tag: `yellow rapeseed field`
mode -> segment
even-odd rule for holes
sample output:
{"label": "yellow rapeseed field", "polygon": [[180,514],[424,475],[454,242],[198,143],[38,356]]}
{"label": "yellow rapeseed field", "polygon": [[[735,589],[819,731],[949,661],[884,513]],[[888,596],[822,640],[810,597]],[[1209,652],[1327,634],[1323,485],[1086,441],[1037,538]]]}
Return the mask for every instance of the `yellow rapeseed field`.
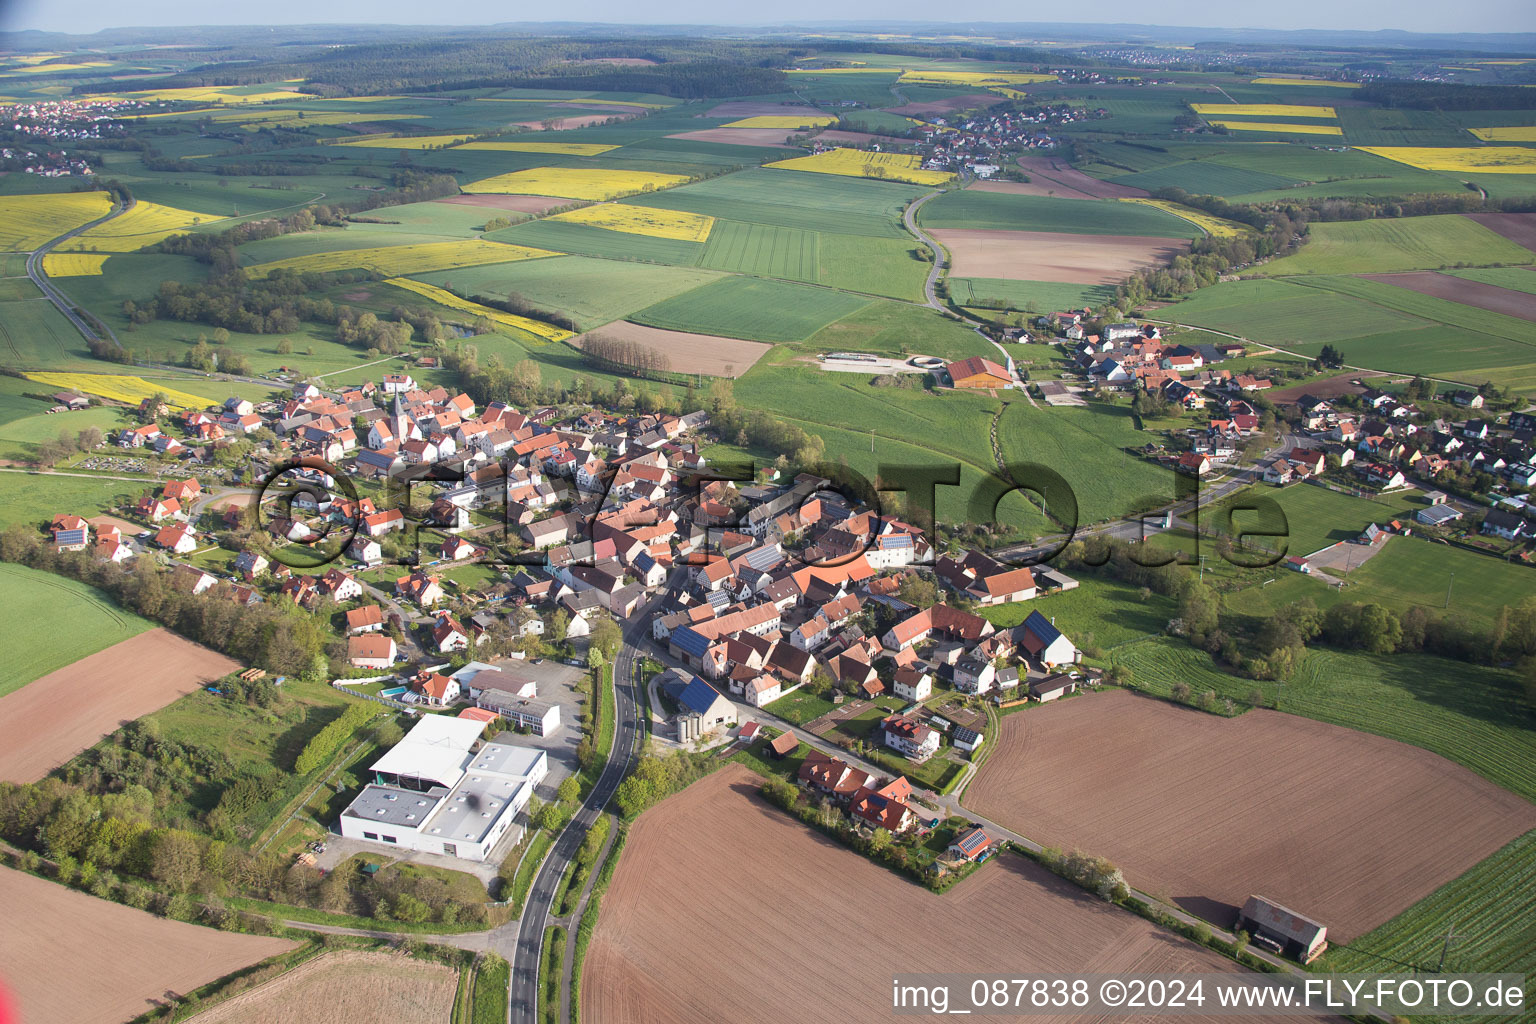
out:
{"label": "yellow rapeseed field", "polygon": [[654,237],[700,242],[706,241],[714,225],[714,218],[704,214],[605,203],[581,208],[552,216],[549,220],[577,223],[599,228]]}
{"label": "yellow rapeseed field", "polygon": [[458,149],[476,151],[498,151],[585,156],[597,156],[620,147],[616,145],[592,143],[520,141],[473,141],[454,147]]}
{"label": "yellow rapeseed field", "polygon": [[0,196],[0,251],[29,251],[37,248],[68,231],[106,215],[113,207],[109,194],[101,191],[27,195]]}
{"label": "yellow rapeseed field", "polygon": [[464,185],[461,191],[474,194],[528,194],[586,200],[605,200],[685,183],[691,179],[687,176],[644,171],[559,167],[540,167],[499,175]]}
{"label": "yellow rapeseed field", "polygon": [[477,238],[443,242],[334,251],[286,258],[250,267],[252,276],[265,276],[275,270],[283,269],[301,272],[325,273],[356,269],[371,270],[387,277],[400,277],[410,274],[488,264],[518,261],[560,255],[547,250],[498,243]]}
{"label": "yellow rapeseed field", "polygon": [[1249,229],[1245,226],[1236,222],[1219,218],[1196,209],[1167,201],[1148,198],[1123,198],[1122,201],[1131,202],[1154,207],[1194,224],[1211,235],[1218,238],[1235,237],[1246,233]]}
{"label": "yellow rapeseed field", "polygon": [[45,73],[70,71],[111,66],[108,62],[85,62],[83,63],[71,63],[39,64],[28,66],[9,68],[6,72],[37,73]]}
{"label": "yellow rapeseed field", "polygon": [[158,393],[163,394],[169,405],[184,409],[203,409],[211,404],[208,399],[145,380],[137,376],[103,374],[49,372],[30,372],[25,374],[26,378],[52,387],[79,392],[134,405]]}
{"label": "yellow rapeseed field", "polygon": [[822,127],[834,123],[836,118],[825,115],[765,115],[750,117],[723,125],[722,127],[735,128],[794,129],[804,127]]}
{"label": "yellow rapeseed field", "polygon": [[444,289],[407,278],[390,278],[385,283],[416,293],[441,305],[464,312],[476,317],[484,317],[494,322],[527,332],[548,341],[562,341],[573,336],[573,332],[568,331],[547,323],[484,306],[464,299]]}
{"label": "yellow rapeseed field", "polygon": [[1289,134],[1307,134],[1341,136],[1343,132],[1340,126],[1297,123],[1272,123],[1248,121],[1237,121],[1222,119],[1209,119],[1210,124],[1225,127],[1230,130],[1245,131],[1259,131]]}
{"label": "yellow rapeseed field", "polygon": [[82,253],[70,253],[64,254],[54,253],[44,256],[42,263],[43,272],[49,277],[65,277],[98,276],[102,274],[103,264],[110,258],[108,254]]}
{"label": "yellow rapeseed field", "polygon": [[[373,135],[339,140],[334,144],[360,148],[380,148],[400,150],[420,150],[446,148],[473,138],[473,132],[456,135],[434,135],[407,137],[398,137],[391,135]],[[360,120],[355,115],[352,120]]]}
{"label": "yellow rapeseed field", "polygon": [[174,234],[184,233],[192,227],[225,219],[219,217],[138,200],[127,212],[64,243],[60,248],[60,252],[88,252],[129,253],[157,243]]}
{"label": "yellow rapeseed field", "polygon": [[1515,146],[1468,148],[1446,147],[1355,147],[1359,150],[1425,170],[1465,173],[1481,173],[1536,174],[1536,149]]}
{"label": "yellow rapeseed field", "polygon": [[1356,89],[1361,88],[1361,83],[1297,78],[1271,77],[1262,77],[1252,80],[1251,84],[1287,86],[1312,86]]}
{"label": "yellow rapeseed field", "polygon": [[1484,141],[1493,142],[1536,142],[1536,125],[1519,125],[1468,129],[1473,134]]}
{"label": "yellow rapeseed field", "polygon": [[876,153],[844,148],[839,148],[818,154],[772,162],[766,165],[770,167],[923,184],[940,184],[948,181],[954,176],[947,172],[921,169],[921,157],[912,154]]}
{"label": "yellow rapeseed field", "polygon": [[996,86],[1026,85],[1058,80],[1055,75],[1011,72],[968,72],[916,69],[902,71],[897,82],[905,84],[961,85],[982,88]]}
{"label": "yellow rapeseed field", "polygon": [[1244,117],[1292,117],[1336,119],[1335,107],[1330,106],[1295,105],[1287,104],[1228,104],[1198,103],[1190,105],[1195,112],[1204,115],[1214,114],[1221,116]]}
{"label": "yellow rapeseed field", "polygon": [[234,86],[216,86],[212,87],[192,87],[128,92],[112,97],[152,101],[164,101],[233,104],[266,103],[274,101],[311,100],[317,98],[311,95],[279,87],[258,92],[243,94],[232,91],[244,87]]}

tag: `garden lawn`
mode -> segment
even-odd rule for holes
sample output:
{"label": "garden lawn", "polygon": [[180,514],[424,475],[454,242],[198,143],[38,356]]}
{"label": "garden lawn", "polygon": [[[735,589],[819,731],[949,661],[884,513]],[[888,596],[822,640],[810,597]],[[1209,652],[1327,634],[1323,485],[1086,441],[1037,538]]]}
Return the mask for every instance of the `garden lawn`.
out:
{"label": "garden lawn", "polygon": [[34,627],[12,631],[5,662],[0,669],[0,697],[54,671],[154,627],[154,623],[123,609],[103,593],[83,583],[13,563],[0,563],[0,618],[12,623],[32,623]]}
{"label": "garden lawn", "polygon": [[833,710],[834,704],[803,689],[789,695],[778,699],[765,706],[766,711],[800,726]]}
{"label": "garden lawn", "polygon": [[58,512],[67,512],[89,518],[136,497],[157,483],[147,479],[142,485],[126,480],[102,479],[45,474],[32,474],[16,471],[2,471],[0,475],[0,529],[15,523],[44,525]]}

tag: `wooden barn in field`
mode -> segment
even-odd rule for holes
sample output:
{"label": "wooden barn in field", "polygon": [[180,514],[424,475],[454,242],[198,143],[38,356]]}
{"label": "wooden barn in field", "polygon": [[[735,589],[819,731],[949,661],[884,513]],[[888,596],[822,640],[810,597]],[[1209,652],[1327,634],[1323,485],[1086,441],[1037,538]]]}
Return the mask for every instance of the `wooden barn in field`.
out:
{"label": "wooden barn in field", "polygon": [[953,387],[960,389],[993,389],[1010,387],[1013,382],[1005,368],[983,357],[973,357],[948,364],[947,368]]}
{"label": "wooden barn in field", "polygon": [[1279,946],[1284,955],[1291,957],[1302,963],[1309,963],[1327,949],[1325,926],[1262,896],[1249,895],[1239,915],[1238,927],[1249,932],[1262,945],[1267,940]]}

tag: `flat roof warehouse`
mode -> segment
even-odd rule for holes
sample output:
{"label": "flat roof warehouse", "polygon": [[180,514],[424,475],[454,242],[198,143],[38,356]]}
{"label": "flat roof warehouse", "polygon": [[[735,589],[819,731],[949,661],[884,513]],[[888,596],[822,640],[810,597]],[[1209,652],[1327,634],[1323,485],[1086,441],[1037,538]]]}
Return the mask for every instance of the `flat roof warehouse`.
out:
{"label": "flat roof warehouse", "polygon": [[430,715],[416,724],[403,740],[372,765],[375,781],[364,788],[342,813],[340,823],[342,836],[477,861],[484,861],[531,798],[538,783],[547,775],[548,763],[545,751],[500,743],[479,743],[484,722]]}

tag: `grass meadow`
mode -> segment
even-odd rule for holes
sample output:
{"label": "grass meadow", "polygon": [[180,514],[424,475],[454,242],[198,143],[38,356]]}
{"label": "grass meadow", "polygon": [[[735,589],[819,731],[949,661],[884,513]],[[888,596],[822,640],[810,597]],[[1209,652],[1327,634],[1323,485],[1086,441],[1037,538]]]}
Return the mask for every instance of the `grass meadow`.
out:
{"label": "grass meadow", "polygon": [[30,622],[40,627],[45,622],[49,627],[20,630],[13,635],[4,666],[0,668],[0,697],[56,670],[154,627],[154,623],[124,610],[97,589],[63,577],[11,563],[0,563],[0,615],[12,623]]}

